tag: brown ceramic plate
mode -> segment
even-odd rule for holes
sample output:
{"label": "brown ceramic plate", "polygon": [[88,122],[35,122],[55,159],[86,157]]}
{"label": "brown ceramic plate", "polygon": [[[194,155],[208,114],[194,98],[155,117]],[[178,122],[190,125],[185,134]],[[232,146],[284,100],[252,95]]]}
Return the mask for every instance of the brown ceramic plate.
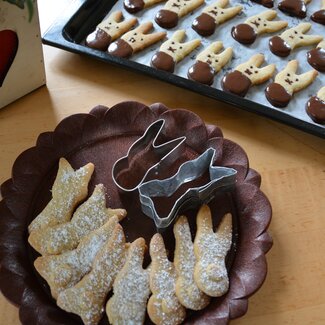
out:
{"label": "brown ceramic plate", "polygon": [[[141,212],[137,193],[126,195],[120,194],[112,181],[111,170],[113,163],[119,158],[125,155],[131,144],[142,135],[148,125],[159,118],[165,119],[166,123],[160,141],[164,141],[186,135],[186,149],[174,165],[160,177],[171,176],[182,162],[196,157],[211,146],[216,150],[216,165],[231,167],[237,170],[237,182],[235,188],[230,192],[218,194],[210,204],[216,226],[225,212],[231,212],[233,216],[233,244],[226,261],[230,280],[230,289],[224,296],[212,300],[209,306],[201,312],[187,312],[186,324],[226,324],[230,320],[244,315],[247,310],[248,299],[263,283],[267,270],[265,255],[272,245],[272,240],[266,231],[271,219],[271,207],[268,200],[260,190],[260,175],[249,167],[247,156],[241,147],[229,140],[223,138],[221,130],[215,126],[206,124],[194,113],[182,109],[168,110],[163,104],[154,104],[148,107],[143,104],[134,102],[125,102],[116,105],[110,109],[102,106],[95,107],[89,114],[76,114],[64,119],[53,132],[47,132],[40,135],[35,146],[22,153],[15,162],[12,171],[12,178],[1,185],[3,199],[0,203],[0,289],[8,299],[19,307],[20,320],[23,324],[36,325],[82,324],[80,319],[59,309],[51,297],[48,286],[38,275],[33,266],[37,253],[27,244],[27,226],[45,206],[51,198],[50,190],[57,172],[59,157],[65,157],[75,169],[89,162],[95,163],[95,171],[89,186],[90,194],[95,184],[103,183],[107,189],[109,205],[114,208],[125,207],[129,214],[122,224],[129,242],[142,235],[148,243],[151,237],[156,231],[153,222]],[[148,168],[147,159],[140,159],[130,174],[131,179]],[[163,234],[167,247],[172,251],[174,240],[170,229]],[[195,215],[198,209],[183,211],[189,216],[192,232],[195,233]],[[158,210],[172,202],[157,202]],[[100,324],[109,324],[105,315]],[[151,324],[147,316],[146,324]]]}

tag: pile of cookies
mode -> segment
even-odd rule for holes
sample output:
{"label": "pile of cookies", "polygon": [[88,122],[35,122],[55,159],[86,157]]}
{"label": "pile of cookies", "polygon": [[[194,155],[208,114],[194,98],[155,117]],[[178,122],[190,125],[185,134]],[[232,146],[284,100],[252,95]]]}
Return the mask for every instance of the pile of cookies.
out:
{"label": "pile of cookies", "polygon": [[157,233],[151,239],[149,247],[151,262],[147,268],[142,267],[147,244],[143,238],[139,238],[131,243],[127,243],[123,229],[119,223],[126,215],[126,210],[106,208],[105,191],[103,184],[97,185],[92,193],[86,201],[88,184],[95,167],[90,163],[75,171],[65,159],[60,158],[59,169],[52,190],[52,199],[45,208],[29,225],[29,244],[42,255],[35,260],[34,265],[39,274],[45,279],[58,306],[64,310],[79,315],[86,325],[95,325],[100,321],[105,310],[111,324],[143,324],[147,313],[154,324],[181,324],[186,316],[186,309],[201,310],[209,304],[211,297],[220,297],[228,291],[229,283],[225,260],[232,243],[232,216],[228,213],[222,219],[216,232],[213,229],[211,212],[207,205],[202,206],[197,215],[197,230],[193,244],[188,219],[184,216],[179,217],[173,228],[176,242],[173,263],[169,260],[162,235]]}
{"label": "pile of cookies", "polygon": [[[194,18],[190,18],[190,26],[200,37],[184,42],[186,36],[186,30],[182,29],[177,30],[164,41],[148,62],[153,68],[171,73],[175,71],[176,65],[204,43],[206,47],[195,56],[195,62],[188,68],[187,77],[197,82],[212,86],[216,75],[231,61],[234,55],[239,56],[232,47],[223,48],[223,44],[220,40],[212,41],[207,44],[203,39],[214,34],[216,29],[222,29],[221,25],[241,14],[244,8],[240,5],[230,6],[228,0],[218,0],[205,5],[203,0],[124,0],[123,5],[125,10],[132,15],[138,15],[146,9],[164,1],[164,6],[159,10],[157,9],[153,17],[157,25],[163,29],[176,28],[180,21],[194,12]],[[295,73],[298,68],[298,60],[294,59],[289,61],[285,67],[275,75],[277,66],[273,63],[260,68],[265,58],[258,52],[245,62],[243,62],[229,72],[221,79],[220,86],[224,91],[244,97],[252,86],[263,84],[275,76],[275,81],[265,86],[265,97],[269,104],[275,107],[282,108],[287,107],[295,93],[305,89],[314,82],[320,72],[325,72],[325,46],[324,35],[316,35],[306,34],[313,26],[308,22],[302,22],[297,25],[287,29],[280,34],[270,38],[268,43],[270,52],[279,57],[287,57],[297,47],[317,46],[306,54],[306,61],[316,70],[310,70],[299,75]],[[86,45],[118,57],[129,58],[134,54],[162,40],[167,36],[167,32],[161,31],[150,33],[154,24],[150,21],[141,22],[139,26],[132,29],[138,22],[138,18],[133,17],[123,20],[123,11],[117,11],[112,13],[96,27],[95,31],[90,34],[85,41]],[[284,20],[276,20],[277,10],[262,10],[257,14],[249,17],[240,23],[224,31],[237,42],[246,46],[253,45],[259,35],[267,33],[277,33],[288,27],[288,22]],[[281,0],[278,4],[278,9],[287,15],[294,16],[300,19],[306,18],[307,12],[307,4],[311,0]],[[325,123],[325,103],[322,99],[317,105],[313,103],[307,105],[307,114],[317,123]],[[325,5],[324,0],[320,9],[311,15],[311,19],[318,24],[325,24]],[[260,1],[256,2],[271,9],[274,5],[273,0]],[[195,11],[201,7],[204,7],[197,15]],[[286,74],[290,78],[282,78]],[[245,51],[244,46],[241,50]]]}

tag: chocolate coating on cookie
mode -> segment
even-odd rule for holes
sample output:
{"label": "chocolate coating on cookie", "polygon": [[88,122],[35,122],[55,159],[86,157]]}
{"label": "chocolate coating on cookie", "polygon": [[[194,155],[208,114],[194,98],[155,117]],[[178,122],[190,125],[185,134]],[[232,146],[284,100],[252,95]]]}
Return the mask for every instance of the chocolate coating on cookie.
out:
{"label": "chocolate coating on cookie", "polygon": [[274,4],[273,0],[252,0],[253,2],[263,5],[264,7],[271,8],[275,5]]}
{"label": "chocolate coating on cookie", "polygon": [[265,90],[265,94],[267,99],[272,105],[276,107],[283,108],[287,106],[290,101],[292,97],[285,89],[283,86],[277,83],[270,83]]}
{"label": "chocolate coating on cookie", "polygon": [[256,39],[257,35],[256,31],[249,25],[244,23],[236,26],[232,27],[231,34],[234,39],[243,44],[253,44]]}
{"label": "chocolate coating on cookie", "polygon": [[325,9],[322,9],[318,11],[311,15],[311,19],[315,22],[320,24],[325,25]]}
{"label": "chocolate coating on cookie", "polygon": [[145,5],[143,0],[124,0],[123,4],[125,9],[130,13],[136,13],[140,11],[144,8],[144,4]]}
{"label": "chocolate coating on cookie", "polygon": [[99,28],[98,27],[95,31],[87,36],[85,43],[88,47],[96,49],[102,51],[106,51],[111,41],[111,36],[106,33],[106,32]]}
{"label": "chocolate coating on cookie", "polygon": [[325,72],[325,49],[320,48],[316,48],[311,50],[307,53],[307,60],[310,65],[317,70],[321,72]]}
{"label": "chocolate coating on cookie", "polygon": [[237,95],[243,97],[247,94],[248,91],[251,86],[251,82],[249,78],[247,77],[242,73],[236,70],[235,71],[228,73],[223,77],[222,82],[222,89],[226,91]]}
{"label": "chocolate coating on cookie", "polygon": [[169,72],[174,72],[175,65],[175,61],[174,60],[171,56],[164,52],[160,51],[157,51],[159,52],[155,53],[151,60],[151,66],[155,67],[157,69]]}
{"label": "chocolate coating on cookie", "polygon": [[188,69],[188,78],[197,82],[208,85],[212,85],[212,84],[214,80],[214,70],[208,63],[200,61],[198,61]]}
{"label": "chocolate coating on cookie", "polygon": [[300,18],[305,18],[306,16],[307,11],[305,3],[301,0],[282,0],[278,5],[278,9],[287,14],[291,16],[294,16]]}
{"label": "chocolate coating on cookie", "polygon": [[321,100],[319,97],[315,96],[314,96],[310,98],[306,105],[306,111],[313,121],[320,124],[325,124],[325,101]]}
{"label": "chocolate coating on cookie", "polygon": [[167,29],[175,27],[178,23],[178,16],[175,12],[168,10],[163,9],[159,10],[155,17],[155,20],[158,25],[162,27]]}
{"label": "chocolate coating on cookie", "polygon": [[195,19],[192,24],[192,28],[199,34],[202,36],[209,36],[213,34],[215,30],[216,26],[216,24],[215,19],[214,19],[209,15],[205,13],[202,13],[201,15],[196,18]]}
{"label": "chocolate coating on cookie", "polygon": [[133,55],[133,50],[131,46],[125,41],[122,39],[118,39],[118,40],[111,44],[108,49],[108,53],[115,56],[123,58],[128,58]]}
{"label": "chocolate coating on cookie", "polygon": [[273,36],[269,41],[269,47],[272,53],[278,56],[283,57],[287,57],[291,52],[291,48],[282,38],[278,36]]}

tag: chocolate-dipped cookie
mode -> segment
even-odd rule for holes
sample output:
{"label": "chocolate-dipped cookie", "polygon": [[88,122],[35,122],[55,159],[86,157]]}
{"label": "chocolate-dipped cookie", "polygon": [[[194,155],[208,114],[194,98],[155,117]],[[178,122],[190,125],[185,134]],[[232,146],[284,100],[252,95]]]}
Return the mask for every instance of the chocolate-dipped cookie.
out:
{"label": "chocolate-dipped cookie", "polygon": [[232,37],[239,42],[243,44],[250,44],[254,43],[258,35],[265,33],[270,33],[278,31],[286,27],[288,22],[284,21],[272,21],[277,15],[276,11],[272,10],[268,10],[256,15],[249,18],[243,23],[237,25],[232,28],[231,33]]}
{"label": "chocolate-dipped cookie", "polygon": [[168,0],[163,8],[164,9],[159,10],[155,17],[155,20],[158,25],[164,28],[169,29],[177,26],[179,18],[183,17],[204,3],[204,0]]}
{"label": "chocolate-dipped cookie", "polygon": [[219,0],[204,8],[202,12],[199,16],[195,18],[192,24],[192,28],[199,34],[203,36],[208,36],[213,34],[217,26],[232,18],[242,11],[242,6],[238,6],[225,8],[228,4],[230,0]]}
{"label": "chocolate-dipped cookie", "polygon": [[317,70],[321,72],[325,72],[325,41],[323,41],[318,44],[317,48],[311,50],[307,52],[307,60],[310,65]]}
{"label": "chocolate-dipped cookie", "polygon": [[287,106],[292,98],[293,94],[309,86],[313,82],[317,75],[317,71],[313,70],[307,72],[297,76],[296,72],[298,68],[298,60],[293,60],[288,63],[286,67],[276,75],[274,82],[267,86],[265,93],[267,99],[272,105],[276,107],[283,108]]}
{"label": "chocolate-dipped cookie", "polygon": [[311,19],[315,22],[320,24],[325,25],[325,0],[322,0],[322,4],[321,9],[317,11],[311,15]]}
{"label": "chocolate-dipped cookie", "polygon": [[123,3],[125,10],[129,12],[130,13],[136,13],[144,9],[152,6],[165,0],[124,0]]}
{"label": "chocolate-dipped cookie", "polygon": [[96,27],[95,31],[88,35],[86,39],[85,44],[89,47],[102,51],[106,51],[111,42],[112,42],[118,38],[133,27],[137,22],[137,18],[131,18],[127,20],[123,20],[123,15],[121,11],[116,11],[111,14],[108,18],[103,21]]}
{"label": "chocolate-dipped cookie", "polygon": [[214,79],[214,75],[217,73],[228,63],[232,56],[232,48],[228,48],[221,52],[223,46],[222,42],[218,41],[213,43],[197,55],[195,64],[190,67],[188,71],[188,78],[197,82],[208,85],[212,85]]}
{"label": "chocolate-dipped cookie", "polygon": [[186,35],[185,30],[178,30],[173,34],[171,38],[164,42],[157,53],[155,53],[151,60],[151,65],[157,69],[162,70],[169,72],[173,72],[176,64],[183,59],[197,47],[201,44],[201,40],[197,39],[187,42],[182,42]]}
{"label": "chocolate-dipped cookie", "polygon": [[285,31],[281,35],[272,37],[269,41],[269,47],[272,53],[276,55],[281,57],[285,57],[289,55],[294,48],[301,47],[316,44],[320,42],[323,38],[321,35],[304,35],[311,27],[311,23],[302,23],[298,25]]}
{"label": "chocolate-dipped cookie", "polygon": [[312,96],[308,101],[306,105],[306,111],[307,113],[314,122],[321,124],[325,124],[325,86],[318,91],[316,96]]}
{"label": "chocolate-dipped cookie", "polygon": [[253,2],[263,5],[265,7],[269,8],[273,8],[274,4],[274,1],[272,0],[250,0]]}
{"label": "chocolate-dipped cookie", "polygon": [[279,1],[278,7],[281,11],[288,15],[300,18],[305,18],[307,13],[306,3],[307,4],[312,0],[284,0],[280,2]]}
{"label": "chocolate-dipped cookie", "polygon": [[138,52],[162,39],[166,36],[166,32],[148,33],[154,25],[150,22],[145,22],[134,29],[125,34],[119,39],[111,44],[108,49],[108,53],[115,56],[125,58],[129,58],[134,53]]}
{"label": "chocolate-dipped cookie", "polygon": [[246,95],[250,87],[256,85],[261,84],[270,79],[273,74],[275,70],[275,65],[273,64],[260,68],[259,68],[264,61],[264,54],[256,54],[250,58],[247,62],[241,64],[235,68],[235,70],[225,75],[222,80],[222,88],[226,91],[237,95],[243,97]]}

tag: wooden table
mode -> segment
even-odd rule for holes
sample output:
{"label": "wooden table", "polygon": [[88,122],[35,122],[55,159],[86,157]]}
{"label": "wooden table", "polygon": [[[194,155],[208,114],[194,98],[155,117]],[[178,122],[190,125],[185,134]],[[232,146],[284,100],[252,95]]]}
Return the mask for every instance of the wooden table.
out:
{"label": "wooden table", "polygon": [[[226,137],[240,144],[248,154],[251,167],[262,173],[262,189],[270,199],[273,207],[273,219],[269,229],[275,244],[267,256],[269,272],[263,287],[249,300],[248,314],[230,323],[240,325],[273,324],[325,324],[325,141],[262,117],[251,114],[219,102],[133,72],[128,71],[81,56],[50,47],[44,45],[44,58],[47,77],[47,85],[13,103],[0,111],[0,184],[10,177],[12,165],[18,155],[24,150],[34,145],[37,137],[42,132],[51,130],[65,117],[76,112],[87,112],[96,104],[112,105],[123,100],[135,100],[148,104],[161,101],[171,108],[181,107],[189,109],[199,115],[208,123],[215,124],[221,127]],[[39,0],[39,7],[42,30],[44,31],[68,1],[62,0],[51,1]],[[14,325],[19,324],[18,310],[0,295],[0,325]]]}

